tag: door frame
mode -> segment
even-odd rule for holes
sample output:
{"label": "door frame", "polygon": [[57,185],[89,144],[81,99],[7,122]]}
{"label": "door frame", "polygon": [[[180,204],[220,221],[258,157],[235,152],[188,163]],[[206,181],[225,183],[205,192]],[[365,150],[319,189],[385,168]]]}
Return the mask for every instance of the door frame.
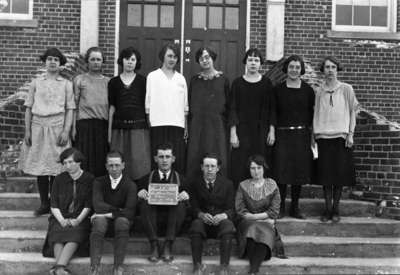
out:
{"label": "door frame", "polygon": [[[118,65],[116,61],[119,55],[120,33],[120,0],[116,0],[115,11],[115,37],[114,68],[114,76],[118,75]],[[181,57],[180,68],[180,72],[183,73],[183,65],[184,43],[185,26],[184,25],[186,0],[182,0],[181,17],[181,24],[180,47],[180,53]],[[245,46],[246,51],[250,45],[250,18],[251,0],[246,0],[246,15]],[[238,0],[241,1],[243,0]]]}

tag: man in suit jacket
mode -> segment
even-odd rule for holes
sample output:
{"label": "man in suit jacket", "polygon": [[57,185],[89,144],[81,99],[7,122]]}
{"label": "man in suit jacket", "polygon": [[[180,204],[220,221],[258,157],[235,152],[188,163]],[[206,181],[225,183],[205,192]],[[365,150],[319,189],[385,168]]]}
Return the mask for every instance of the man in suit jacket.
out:
{"label": "man in suit jacket", "polygon": [[101,257],[101,253],[105,235],[109,228],[114,230],[114,275],[123,275],[123,264],[126,252],[126,248],[129,241],[129,230],[135,214],[135,210],[137,199],[137,189],[135,184],[128,176],[123,174],[124,164],[123,157],[121,153],[117,151],[113,151],[107,154],[106,161],[106,167],[108,175],[96,178],[93,184],[93,201],[94,213],[91,218],[92,224],[92,230],[90,236],[91,275],[98,275]]}
{"label": "man in suit jacket", "polygon": [[206,154],[202,160],[201,168],[203,176],[190,182],[190,200],[193,211],[194,219],[189,230],[191,241],[192,256],[193,260],[195,274],[203,274],[202,257],[202,240],[210,237],[220,239],[220,274],[228,274],[228,269],[232,244],[232,240],[235,232],[235,228],[232,221],[234,213],[234,188],[232,182],[218,174],[221,164],[219,158],[213,154]]}
{"label": "man in suit jacket", "polygon": [[[154,160],[158,168],[152,171],[139,181],[138,195],[140,203],[140,207],[141,215],[144,227],[151,246],[151,253],[148,259],[152,262],[156,262],[161,259],[166,262],[171,262],[173,259],[171,252],[172,245],[177,234],[180,230],[184,220],[186,211],[186,202],[189,198],[182,176],[172,168],[175,158],[172,145],[166,143],[157,146]],[[149,183],[166,183],[178,185],[178,205],[152,205],[148,203],[149,194],[148,194]],[[165,228],[165,243],[161,246],[159,242],[158,233],[158,228]],[[163,227],[159,224],[166,224]]]}

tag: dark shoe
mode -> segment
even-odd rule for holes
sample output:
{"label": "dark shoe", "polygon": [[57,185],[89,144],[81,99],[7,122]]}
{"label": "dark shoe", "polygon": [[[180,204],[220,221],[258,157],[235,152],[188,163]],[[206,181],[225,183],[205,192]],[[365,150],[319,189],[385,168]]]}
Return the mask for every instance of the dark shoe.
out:
{"label": "dark shoe", "polygon": [[159,248],[158,241],[151,241],[150,243],[151,251],[150,256],[148,258],[149,261],[154,263],[159,261]]}
{"label": "dark shoe", "polygon": [[204,270],[205,268],[201,263],[197,263],[195,264],[194,265],[193,274],[196,275],[202,275],[204,274]]}
{"label": "dark shoe", "polygon": [[221,265],[220,268],[219,275],[229,275],[229,269],[227,265]]}
{"label": "dark shoe", "polygon": [[46,205],[41,205],[39,208],[34,211],[34,216],[36,216],[36,217],[50,213],[50,206]]}
{"label": "dark shoe", "polygon": [[325,222],[323,223],[327,222],[331,219],[331,215],[327,212],[323,212],[325,213],[320,217],[321,222]]}
{"label": "dark shoe", "polygon": [[297,219],[306,219],[304,215],[300,212],[300,211],[297,207],[295,208],[291,208],[289,213],[289,217],[290,216]]}
{"label": "dark shoe", "polygon": [[336,214],[336,213],[332,215],[332,222],[334,223],[338,223],[339,222],[341,218],[340,218],[339,214]]}
{"label": "dark shoe", "polygon": [[165,241],[163,247],[163,249],[161,255],[162,260],[167,263],[172,262],[174,258],[172,255],[172,241]]}

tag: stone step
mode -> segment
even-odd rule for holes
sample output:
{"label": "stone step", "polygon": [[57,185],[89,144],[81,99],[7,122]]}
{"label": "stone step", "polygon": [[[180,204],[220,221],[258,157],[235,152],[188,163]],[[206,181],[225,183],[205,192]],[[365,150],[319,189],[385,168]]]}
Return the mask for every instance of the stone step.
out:
{"label": "stone step", "polygon": [[[341,222],[335,224],[330,222],[326,223],[320,222],[319,217],[309,217],[303,220],[286,217],[277,221],[277,226],[281,234],[288,235],[324,236],[349,237],[400,237],[400,221],[388,219],[365,217],[342,217]],[[47,230],[48,224],[48,215],[39,217],[34,217],[32,211],[3,211],[0,211],[0,230]],[[133,224],[142,223],[138,216]],[[144,234],[140,231],[133,232],[135,236]],[[141,226],[135,226],[136,229]]]}
{"label": "stone step", "polygon": [[36,177],[32,177],[26,176],[24,177],[10,177],[5,179],[1,178],[0,179],[0,192],[8,192],[27,193],[33,193],[37,192],[37,190]]}
{"label": "stone step", "polygon": [[[350,237],[291,236],[281,236],[284,243],[286,254],[295,257],[303,256],[308,257],[371,257],[375,258],[396,257],[400,256],[400,238],[372,238]],[[37,252],[41,251],[46,232],[44,231],[0,231],[0,252]],[[142,237],[131,237],[129,241],[128,250],[128,254],[133,255],[141,255],[149,253],[149,245],[147,239]],[[184,237],[180,237],[175,241],[174,248],[174,253],[178,255],[191,255],[190,244],[190,240]],[[217,255],[219,244],[218,240],[208,240],[205,249],[205,255]],[[112,242],[106,241],[104,247],[105,253],[112,253]],[[234,247],[236,252],[237,246]]]}
{"label": "stone step", "polygon": [[[40,206],[39,195],[36,193],[0,193],[0,210],[33,210]],[[377,207],[374,203],[370,202],[359,201],[353,200],[341,200],[340,209],[340,214],[343,216],[375,216]],[[300,200],[300,209],[308,216],[317,216],[321,215],[324,209],[324,199],[315,199],[306,198]],[[286,199],[286,209],[288,210],[290,207],[290,199]]]}
{"label": "stone step", "polygon": [[[260,274],[400,274],[400,262],[398,258],[344,258],[304,257],[291,257],[288,259],[283,259],[273,258],[268,261],[264,261],[260,270]],[[54,263],[54,259],[42,257],[40,253],[0,253],[0,274],[7,275],[29,275],[46,274]],[[148,262],[145,257],[138,257],[128,255],[125,260],[125,268],[126,274],[147,275],[181,275],[192,274],[192,262],[190,256],[176,256],[174,261],[170,264],[166,264],[162,262],[155,264]],[[90,262],[89,258],[77,258],[72,260],[68,267],[75,275],[84,275],[88,274]],[[248,261],[232,257],[230,264],[231,275],[238,275],[247,274],[248,268]],[[219,256],[210,256],[204,257],[203,262],[206,267],[205,274],[216,274],[219,264]],[[113,257],[105,255],[102,259],[101,275],[107,275],[112,274]]]}

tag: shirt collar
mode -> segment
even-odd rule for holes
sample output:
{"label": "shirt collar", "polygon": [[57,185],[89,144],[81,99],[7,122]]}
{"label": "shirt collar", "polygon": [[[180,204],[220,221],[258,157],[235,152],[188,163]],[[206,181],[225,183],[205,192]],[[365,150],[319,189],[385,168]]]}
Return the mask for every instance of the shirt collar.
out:
{"label": "shirt collar", "polygon": [[122,178],[123,175],[121,174],[117,179],[113,179],[110,175],[109,177],[111,182],[111,185],[112,189],[116,189],[116,188],[120,182]]}
{"label": "shirt collar", "polygon": [[[59,75],[55,78],[57,81],[61,81],[65,79],[60,75]],[[39,77],[39,78],[43,80],[44,80],[48,79],[46,74],[44,74]]]}
{"label": "shirt collar", "polygon": [[165,173],[160,170],[158,170],[160,180],[161,179],[163,178],[163,174],[166,174],[168,180],[169,176],[170,178],[171,170],[169,170],[169,171]]}

